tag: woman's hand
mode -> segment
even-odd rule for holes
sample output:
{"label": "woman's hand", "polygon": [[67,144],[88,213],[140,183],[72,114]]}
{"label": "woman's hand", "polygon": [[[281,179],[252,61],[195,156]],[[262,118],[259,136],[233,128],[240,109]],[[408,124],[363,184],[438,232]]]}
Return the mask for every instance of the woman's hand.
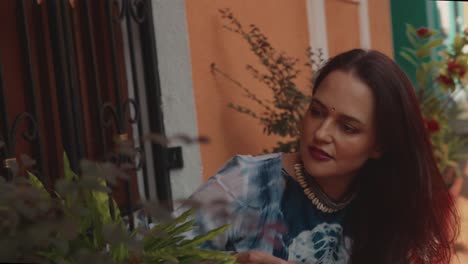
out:
{"label": "woman's hand", "polygon": [[241,264],[284,264],[291,263],[279,258],[273,256],[267,253],[261,251],[251,250],[252,251],[248,251],[237,254],[237,262]]}

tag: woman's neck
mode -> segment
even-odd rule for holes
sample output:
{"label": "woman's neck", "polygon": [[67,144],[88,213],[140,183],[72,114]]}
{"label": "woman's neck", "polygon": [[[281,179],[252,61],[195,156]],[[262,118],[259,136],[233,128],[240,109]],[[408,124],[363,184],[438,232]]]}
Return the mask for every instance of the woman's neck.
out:
{"label": "woman's neck", "polygon": [[[319,185],[323,192],[331,199],[335,201],[340,201],[346,196],[348,192],[353,178],[351,174],[349,177],[324,177],[320,178],[315,176],[314,179]],[[283,153],[282,158],[283,167],[292,177],[296,178],[295,174],[294,165],[301,162],[299,153]],[[313,176],[308,175],[312,178]]]}
{"label": "woman's neck", "polygon": [[[328,197],[334,201],[341,201],[348,194],[350,186],[352,182],[353,176],[347,177],[324,177],[320,178],[315,176],[314,179],[318,184],[322,190]],[[313,176],[308,175],[312,178]]]}

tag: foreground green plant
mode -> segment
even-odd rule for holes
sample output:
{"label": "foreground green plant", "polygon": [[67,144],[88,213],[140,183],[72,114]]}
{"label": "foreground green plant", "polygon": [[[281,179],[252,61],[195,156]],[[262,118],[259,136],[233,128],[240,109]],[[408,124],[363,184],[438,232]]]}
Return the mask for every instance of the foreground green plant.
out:
{"label": "foreground green plant", "polygon": [[[39,180],[32,174],[27,177],[15,177],[9,182],[0,177],[0,256],[0,262],[59,263],[196,263],[211,261],[217,263],[235,263],[234,258],[221,252],[199,249],[200,244],[212,239],[226,230],[229,226],[224,226],[188,240],[183,234],[195,228],[191,215],[195,212],[191,209],[175,219],[167,217],[170,213],[162,211],[162,207],[153,215],[149,215],[159,222],[151,229],[138,228],[132,232],[128,231],[114,201],[109,199],[110,190],[105,184],[116,182],[117,178],[126,176],[112,164],[102,163],[82,162],[81,167],[83,173],[79,176],[72,172],[67,157],[64,161],[65,167],[64,178],[57,181],[54,190],[46,190]],[[109,201],[114,203],[115,217],[110,216]]]}

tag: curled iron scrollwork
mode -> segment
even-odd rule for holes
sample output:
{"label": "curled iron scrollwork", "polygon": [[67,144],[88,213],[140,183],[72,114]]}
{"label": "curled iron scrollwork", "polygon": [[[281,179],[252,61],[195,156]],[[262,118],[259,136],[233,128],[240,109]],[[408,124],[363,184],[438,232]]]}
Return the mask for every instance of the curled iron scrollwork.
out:
{"label": "curled iron scrollwork", "polygon": [[[122,110],[125,111],[125,116],[128,122],[131,124],[137,123],[140,117],[140,111],[139,113],[138,103],[133,99],[128,99],[124,101],[122,105]],[[131,114],[131,110],[130,105],[133,109],[134,111],[134,115],[132,118]]]}
{"label": "curled iron scrollwork", "polygon": [[126,133],[129,124],[134,124],[138,122],[140,118],[140,113],[137,101],[133,99],[127,99],[120,105],[116,107],[109,103],[104,103],[101,108],[101,118],[104,127],[110,127],[114,122],[117,130],[117,134],[114,138],[116,145],[115,154],[108,154],[107,160],[115,164],[123,165],[128,168],[137,170],[142,167],[143,153],[140,147],[134,148],[127,132]]}
{"label": "curled iron scrollwork", "polygon": [[31,142],[35,141],[38,137],[38,126],[36,121],[33,115],[27,112],[23,112],[17,115],[8,131],[8,135],[1,138],[2,144],[1,148],[0,148],[5,155],[5,159],[3,161],[3,166],[6,170],[7,168],[6,177],[7,180],[11,180],[17,173],[19,164],[23,164],[21,165],[27,167],[34,165],[34,162],[30,162],[31,159],[26,160],[25,155],[22,156],[19,163],[16,156],[16,148],[18,132],[19,132],[21,124],[26,123],[27,127],[21,134],[22,138],[27,141]]}
{"label": "curled iron scrollwork", "polygon": [[109,6],[110,10],[109,11],[115,23],[123,21],[124,17],[125,17],[127,8],[127,4],[128,4],[126,0],[111,0],[111,4]]}
{"label": "curled iron scrollwork", "polygon": [[[120,127],[119,123],[120,119],[118,115],[117,110],[111,103],[104,103],[101,108],[101,118],[105,127],[109,127],[112,125],[112,121],[114,121],[120,133]],[[108,117],[110,113],[110,118],[108,118]]]}
{"label": "curled iron scrollwork", "polygon": [[141,24],[146,20],[147,16],[148,9],[148,5],[146,0],[111,0],[109,7],[110,9],[109,11],[112,17],[114,22],[120,22],[125,19],[132,18],[136,23]]}
{"label": "curled iron scrollwork", "polygon": [[140,24],[144,22],[146,20],[148,9],[148,7],[146,3],[146,0],[131,0],[132,2],[129,10],[132,18],[133,18],[134,21]]}
{"label": "curled iron scrollwork", "polygon": [[[110,127],[114,120],[117,127],[117,132],[121,134],[126,130],[126,124],[133,124],[137,123],[140,117],[140,111],[139,113],[138,103],[133,99],[127,99],[119,106],[115,107],[110,103],[104,103],[101,108],[101,118],[105,127]],[[131,113],[133,109],[133,117]],[[121,113],[121,115],[118,114]]]}
{"label": "curled iron scrollwork", "polygon": [[20,125],[22,121],[29,121],[29,125],[27,130],[26,130],[22,133],[22,137],[26,140],[30,142],[32,142],[37,138],[38,134],[38,128],[37,123],[34,118],[31,114],[27,112],[23,112],[16,117],[11,128],[10,133],[11,144],[11,148],[10,152],[15,154],[16,146],[16,137],[18,132],[19,126]]}

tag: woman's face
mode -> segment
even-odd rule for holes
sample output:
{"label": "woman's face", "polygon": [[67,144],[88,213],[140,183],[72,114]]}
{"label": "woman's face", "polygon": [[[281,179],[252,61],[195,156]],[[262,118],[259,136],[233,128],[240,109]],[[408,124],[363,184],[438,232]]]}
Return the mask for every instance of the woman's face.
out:
{"label": "woman's face", "polygon": [[353,177],[369,158],[380,158],[380,152],[377,147],[374,114],[374,99],[371,89],[365,84],[351,74],[340,71],[333,71],[322,81],[313,97],[308,110],[303,118],[300,142],[300,154],[306,171],[316,178],[331,177]]}

